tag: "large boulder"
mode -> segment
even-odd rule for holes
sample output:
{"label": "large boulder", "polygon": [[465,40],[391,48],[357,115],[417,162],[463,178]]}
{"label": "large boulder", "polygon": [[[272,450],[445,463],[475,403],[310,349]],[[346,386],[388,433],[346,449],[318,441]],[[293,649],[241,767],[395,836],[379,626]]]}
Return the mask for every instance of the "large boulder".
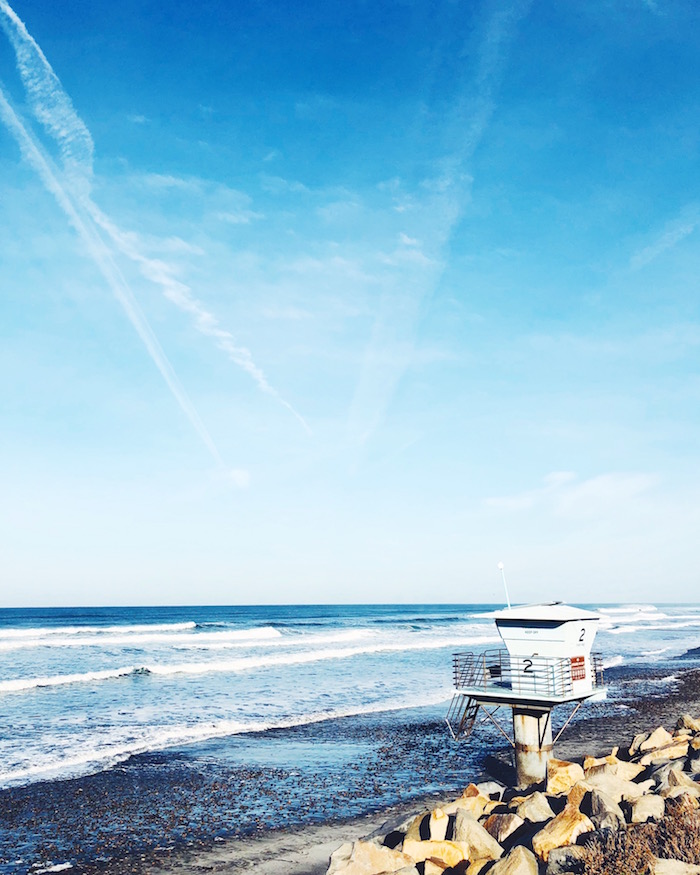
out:
{"label": "large boulder", "polygon": [[684,729],[694,733],[700,733],[700,719],[694,719],[690,714],[683,714],[676,723],[676,730],[679,731]]}
{"label": "large boulder", "polygon": [[[485,844],[456,841],[440,841],[442,842],[405,840],[403,846],[403,852],[410,858],[411,862],[420,863],[429,859],[443,863],[448,867],[455,867],[464,861],[469,861],[479,859],[496,859],[502,855],[502,850],[477,822],[475,825],[481,828],[486,838],[491,845],[487,848]],[[497,845],[497,853],[493,849],[493,845]],[[378,869],[377,873],[385,870]]]}
{"label": "large boulder", "polygon": [[593,789],[585,798],[580,806],[580,810],[588,816],[598,830],[603,829],[615,830],[625,825],[625,818],[622,810],[615,800],[601,790]]}
{"label": "large boulder", "polygon": [[663,818],[665,811],[665,802],[662,797],[655,795],[647,795],[634,800],[630,804],[630,823],[637,824],[653,820],[657,821]]}
{"label": "large boulder", "polygon": [[658,747],[645,754],[639,761],[641,765],[646,766],[652,764],[660,763],[666,760],[676,759],[687,756],[689,747],[689,742],[687,738],[680,737],[674,740],[669,744],[662,747]]}
{"label": "large boulder", "polygon": [[533,852],[520,845],[515,847],[504,857],[495,864],[489,871],[489,875],[538,875],[538,864]]}
{"label": "large boulder", "polygon": [[486,811],[490,814],[490,809],[500,804],[498,801],[491,800],[490,797],[482,793],[476,785],[470,784],[465,790],[461,797],[450,803],[442,806],[442,811],[448,815],[456,815],[458,808],[467,811],[477,819]]}
{"label": "large boulder", "polygon": [[604,793],[619,804],[622,799],[634,799],[647,793],[654,785],[653,779],[638,783],[622,779],[616,775],[608,773],[591,774],[584,782],[588,789],[596,789]]}
{"label": "large boulder", "polygon": [[619,760],[615,757],[607,757],[605,762],[596,764],[584,770],[586,778],[596,774],[613,774],[625,780],[633,780],[645,771],[645,766],[637,763],[628,762]]}
{"label": "large boulder", "polygon": [[484,781],[486,782],[481,782],[476,785],[482,795],[488,796],[491,800],[501,800],[506,789],[504,785],[495,781]]}
{"label": "large boulder", "polygon": [[455,819],[453,834],[453,840],[469,847],[469,860],[482,858],[487,859],[497,859],[502,856],[503,850],[498,841],[479,823],[458,809]]}
{"label": "large boulder", "polygon": [[543,862],[547,862],[550,853],[553,849],[576,843],[577,838],[585,833],[594,831],[595,827],[591,820],[573,804],[567,804],[562,812],[544,826],[534,837],[532,841],[532,846],[535,853]]}
{"label": "large boulder", "polygon": [[336,850],[331,857],[327,875],[376,875],[376,873],[393,873],[414,865],[414,860],[404,853],[380,845],[373,841],[357,841],[353,843],[346,843]]}
{"label": "large boulder", "polygon": [[550,852],[547,864],[546,875],[582,875],[586,872],[587,853],[585,848],[574,845],[554,849]]}
{"label": "large boulder", "polygon": [[660,726],[655,730],[643,741],[639,744],[639,751],[642,752],[654,750],[671,744],[674,740],[672,736],[664,727]]}
{"label": "large boulder", "polygon": [[677,788],[686,788],[690,796],[700,797],[700,784],[695,781],[689,776],[679,769],[669,771],[665,780],[660,786],[658,791],[661,797],[666,797],[676,795],[673,791]]}
{"label": "large boulder", "polygon": [[653,858],[649,868],[650,875],[700,875],[700,866],[686,863],[675,859],[667,859]]}
{"label": "large boulder", "polygon": [[547,780],[546,784],[547,792],[552,795],[556,795],[568,793],[571,788],[577,783],[584,778],[584,772],[582,767],[576,763],[550,758],[547,764]]}
{"label": "large boulder", "polygon": [[430,812],[426,810],[420,813],[413,818],[405,832],[405,839],[414,840],[424,840],[430,838],[429,829],[429,824]]}
{"label": "large boulder", "polygon": [[430,813],[428,823],[429,839],[435,841],[443,841],[446,837],[447,831],[449,824],[449,817],[442,809],[438,808]]}
{"label": "large boulder", "polygon": [[511,813],[503,814],[492,814],[483,822],[483,826],[486,830],[497,842],[501,844],[513,833],[523,825],[524,820],[516,814]]}
{"label": "large boulder", "polygon": [[552,819],[555,815],[544,793],[536,791],[519,803],[514,811],[521,819],[536,823],[543,822]]}

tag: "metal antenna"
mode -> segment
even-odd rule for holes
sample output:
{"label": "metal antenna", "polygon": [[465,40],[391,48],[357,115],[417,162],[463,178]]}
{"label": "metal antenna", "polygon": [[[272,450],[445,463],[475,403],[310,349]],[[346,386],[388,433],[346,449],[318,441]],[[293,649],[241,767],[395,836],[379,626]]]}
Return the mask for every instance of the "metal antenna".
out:
{"label": "metal antenna", "polygon": [[499,562],[497,566],[501,573],[502,578],[505,591],[506,598],[508,610],[511,610],[511,606],[506,579],[504,571],[504,562]]}

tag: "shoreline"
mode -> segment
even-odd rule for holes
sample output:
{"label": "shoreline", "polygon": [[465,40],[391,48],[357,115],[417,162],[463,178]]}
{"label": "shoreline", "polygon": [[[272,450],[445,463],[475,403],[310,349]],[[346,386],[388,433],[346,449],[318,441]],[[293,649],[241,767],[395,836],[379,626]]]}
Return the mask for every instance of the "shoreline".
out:
{"label": "shoreline", "polygon": [[[414,800],[410,803],[399,803],[359,817],[316,825],[304,825],[297,828],[270,830],[254,836],[227,839],[207,850],[178,849],[169,860],[139,860],[137,865],[119,871],[141,872],[145,875],[192,875],[204,872],[240,873],[253,871],[258,875],[325,875],[330,854],[343,843],[365,837],[378,830],[387,822],[437,805],[453,797],[447,792]],[[569,726],[557,745],[555,754],[558,758],[579,761],[586,755],[600,756],[606,753],[623,738],[630,738],[638,732],[651,730],[661,725],[671,728],[682,714],[689,712],[695,717],[700,716],[700,668],[678,666],[676,687],[660,696],[645,696],[630,700],[623,713],[613,716],[591,716]],[[483,765],[480,771],[465,777],[464,784],[482,779],[488,772]],[[505,747],[498,751],[483,751],[482,764],[491,753],[508,752]],[[649,677],[661,676],[661,672],[648,672]]]}

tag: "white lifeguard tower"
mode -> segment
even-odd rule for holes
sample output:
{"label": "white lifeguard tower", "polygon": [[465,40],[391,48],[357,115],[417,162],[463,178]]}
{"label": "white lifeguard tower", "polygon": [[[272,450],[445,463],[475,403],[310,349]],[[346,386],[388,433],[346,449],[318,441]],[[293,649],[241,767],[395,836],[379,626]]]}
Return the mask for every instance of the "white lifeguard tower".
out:
{"label": "white lifeguard tower", "polygon": [[[482,653],[454,653],[454,695],[446,720],[454,739],[469,737],[481,708],[484,718],[492,721],[514,748],[518,786],[524,786],[540,782],[546,778],[547,761],[553,750],[551,711],[557,705],[571,704],[575,707],[554,741],[556,741],[585,700],[605,698],[607,690],[603,685],[602,663],[599,655],[591,652],[599,616],[592,612],[557,602],[511,608],[494,613],[495,622],[506,649],[487,650]],[[513,740],[494,717],[497,710],[503,707],[512,709]]]}

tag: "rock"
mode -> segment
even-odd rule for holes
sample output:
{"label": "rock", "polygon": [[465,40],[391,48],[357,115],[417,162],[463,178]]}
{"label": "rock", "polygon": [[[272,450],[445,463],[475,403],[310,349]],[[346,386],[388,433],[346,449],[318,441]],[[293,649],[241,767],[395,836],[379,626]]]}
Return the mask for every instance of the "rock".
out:
{"label": "rock", "polygon": [[489,870],[489,875],[538,875],[538,864],[536,858],[532,852],[526,848],[520,845],[515,847]]}
{"label": "rock", "polygon": [[346,843],[336,850],[331,857],[327,875],[376,875],[376,873],[392,873],[414,865],[414,860],[408,855],[377,844],[372,841],[358,841],[353,843]]}
{"label": "rock", "polygon": [[395,875],[420,875],[419,870],[414,866],[408,866],[396,871]]}
{"label": "rock", "polygon": [[550,758],[547,764],[547,780],[546,785],[548,794],[556,795],[567,792],[577,783],[584,778],[584,773],[583,769],[580,765],[566,761]]}
{"label": "rock", "polygon": [[429,859],[425,861],[423,869],[423,875],[442,875],[446,870],[452,868],[439,861]]}
{"label": "rock", "polygon": [[492,814],[484,821],[483,826],[490,835],[500,844],[521,826],[523,825],[524,820],[516,814],[509,813],[507,814]]}
{"label": "rock", "polygon": [[688,759],[686,763],[685,768],[688,773],[692,775],[696,774],[700,774],[700,756],[696,756]]}
{"label": "rock", "polygon": [[481,793],[476,785],[470,784],[465,790],[461,797],[451,803],[442,806],[442,810],[448,815],[456,814],[457,810],[460,809],[467,811],[476,818],[480,817],[485,811],[498,804],[485,795]]}
{"label": "rock", "polygon": [[640,749],[642,743],[647,740],[652,733],[646,732],[635,735],[632,743],[628,751],[629,756],[631,757],[638,753]]}
{"label": "rock", "polygon": [[409,815],[400,815],[393,817],[386,821],[376,830],[370,836],[370,838],[383,837],[390,833],[397,832],[406,833],[409,827],[418,815],[415,812]]}
{"label": "rock", "polygon": [[441,841],[445,839],[449,823],[449,817],[442,809],[438,808],[430,813],[428,824],[429,836],[430,840],[437,841]]}
{"label": "rock", "polygon": [[430,815],[430,811],[423,811],[413,818],[408,827],[405,834],[405,838],[411,840],[425,840],[430,838],[429,825]]}
{"label": "rock", "polygon": [[518,804],[515,813],[524,820],[537,823],[549,820],[554,817],[554,813],[544,793],[537,791]]}
{"label": "rock", "polygon": [[585,848],[573,845],[554,849],[550,852],[547,864],[546,875],[578,875],[584,875],[586,868],[586,852]]}
{"label": "rock", "polygon": [[669,771],[665,782],[659,789],[660,796],[666,797],[672,794],[673,790],[677,788],[687,788],[691,796],[700,797],[700,785],[679,769]]}
{"label": "rock", "polygon": [[689,714],[685,714],[676,722],[676,731],[684,729],[689,730],[693,733],[700,733],[700,719],[694,719]]}
{"label": "rock", "polygon": [[606,763],[618,761],[617,756],[619,749],[617,746],[612,749],[611,754],[598,758],[590,756],[585,756],[583,764],[584,772],[589,769],[597,765],[602,765]]}
{"label": "rock", "polygon": [[[403,852],[410,857],[411,862],[419,863],[429,859],[442,862],[448,867],[454,867],[463,861],[469,861],[473,856],[474,860],[479,857],[486,858],[487,855],[474,853],[467,843],[452,841],[443,841],[439,842],[429,841],[416,841],[411,839],[404,841]],[[494,840],[486,833],[490,841]],[[376,870],[381,873],[384,870]]]}
{"label": "rock", "polygon": [[678,860],[668,859],[662,859],[654,857],[649,867],[649,871],[650,875],[700,875],[700,866],[686,863]]}
{"label": "rock", "polygon": [[694,750],[700,750],[700,735],[696,735],[690,743],[690,747]]}
{"label": "rock", "polygon": [[698,808],[700,793],[688,787],[684,787],[675,787],[669,791],[665,798],[678,799],[682,798],[690,808]]}
{"label": "rock", "polygon": [[503,797],[505,786],[495,781],[485,781],[476,785],[482,795],[486,796],[493,800],[496,799],[500,801]]}
{"label": "rock", "polygon": [[498,842],[480,823],[458,810],[454,825],[453,840],[469,847],[469,859],[497,859],[502,856],[503,850]]}
{"label": "rock", "polygon": [[592,775],[597,774],[613,774],[625,780],[633,780],[641,774],[645,770],[645,766],[635,763],[622,761],[612,757],[608,757],[605,762],[594,765],[587,769],[584,768],[585,777],[587,778]]}
{"label": "rock", "polygon": [[630,823],[637,824],[646,822],[650,820],[661,820],[665,812],[665,802],[662,797],[655,795],[647,795],[634,800],[630,804]]}
{"label": "rock", "polygon": [[542,861],[547,862],[549,854],[553,849],[574,843],[579,836],[585,833],[594,831],[595,827],[589,818],[572,805],[566,805],[563,811],[541,829],[534,837],[532,841],[533,850]]}
{"label": "rock", "polygon": [[622,779],[615,775],[606,772],[588,776],[584,783],[590,789],[596,789],[604,793],[619,804],[622,799],[633,799],[643,795],[655,785],[653,779],[638,783]]}
{"label": "rock", "polygon": [[489,866],[490,867],[493,862],[492,860],[486,860],[482,859],[473,861],[466,869],[465,875],[479,875],[485,867]]}
{"label": "rock", "polygon": [[639,746],[639,751],[642,752],[654,750],[668,745],[673,742],[673,737],[664,727],[660,726],[650,734]]}
{"label": "rock", "polygon": [[603,829],[615,830],[625,825],[625,818],[621,808],[613,798],[599,790],[593,789],[580,806],[580,810],[588,816],[598,830]]}
{"label": "rock", "polygon": [[674,739],[672,743],[663,747],[656,748],[642,757],[639,762],[644,766],[678,758],[687,756],[689,745],[688,740]]}

